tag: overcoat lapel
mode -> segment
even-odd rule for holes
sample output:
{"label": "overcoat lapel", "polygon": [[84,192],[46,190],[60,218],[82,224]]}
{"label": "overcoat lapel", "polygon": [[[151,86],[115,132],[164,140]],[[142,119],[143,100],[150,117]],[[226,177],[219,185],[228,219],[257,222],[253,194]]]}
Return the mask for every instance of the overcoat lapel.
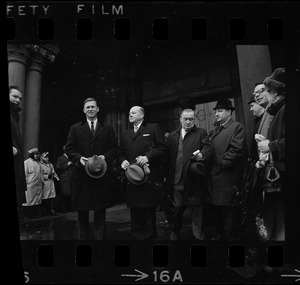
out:
{"label": "overcoat lapel", "polygon": [[145,128],[145,125],[141,124],[141,125],[136,133],[135,134],[132,128],[133,135],[134,134],[132,138],[132,140],[133,140],[142,133]]}
{"label": "overcoat lapel", "polygon": [[102,123],[98,121],[96,127],[95,133],[93,137],[93,141],[94,140],[104,131],[104,127]]}
{"label": "overcoat lapel", "polygon": [[214,131],[212,135],[212,139],[219,134],[222,130],[226,128],[233,122],[232,118],[230,118],[228,122],[223,126],[218,126]]}
{"label": "overcoat lapel", "polygon": [[90,129],[88,122],[85,121],[82,125],[82,129],[85,134],[90,138],[88,139],[94,140],[104,131],[104,127],[102,123],[98,121],[96,127],[94,137]]}
{"label": "overcoat lapel", "polygon": [[91,131],[89,127],[89,125],[87,121],[86,121],[82,123],[81,128],[84,133],[85,133],[91,140],[93,136]]}

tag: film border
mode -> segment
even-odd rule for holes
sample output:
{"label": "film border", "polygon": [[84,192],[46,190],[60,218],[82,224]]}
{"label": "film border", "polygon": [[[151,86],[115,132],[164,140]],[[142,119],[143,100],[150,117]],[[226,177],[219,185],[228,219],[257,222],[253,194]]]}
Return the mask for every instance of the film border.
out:
{"label": "film border", "polygon": [[[299,54],[297,53],[299,49],[299,20],[296,16],[299,11],[299,5],[291,3],[284,6],[279,4],[275,4],[271,7],[266,4],[256,4],[255,7],[259,7],[259,12],[257,17],[253,17],[252,11],[257,9],[246,11],[240,11],[241,4],[233,4],[224,9],[227,13],[222,14],[222,9],[213,7],[206,5],[205,10],[201,5],[201,10],[204,11],[201,15],[208,20],[208,35],[206,43],[229,42],[228,37],[227,22],[232,17],[242,18],[246,20],[246,30],[245,39],[242,44],[270,43],[270,40],[266,39],[267,29],[263,30],[257,29],[262,22],[266,28],[266,18],[281,18],[284,22],[284,40],[275,43],[283,42],[287,51],[287,66],[291,69],[290,77],[292,82],[299,78],[299,74],[294,73],[299,66]],[[287,209],[287,234],[289,238],[283,243],[285,258],[290,262],[299,264],[299,256],[295,256],[295,250],[299,250],[297,243],[299,236],[296,229],[297,225],[293,218],[297,214],[296,206],[294,210]],[[12,15],[12,18],[16,19],[16,39],[13,41],[25,41],[40,42],[36,37],[36,18],[40,15],[37,11],[36,16],[32,17],[21,18],[21,15]],[[175,18],[169,10],[171,3],[159,3],[159,9],[155,8],[153,14],[158,13],[157,17]],[[72,31],[73,36],[69,33],[63,30],[57,29],[60,40],[70,36],[75,41],[75,33],[73,34],[74,27],[73,24],[77,17],[72,13],[68,31]],[[296,205],[294,198],[300,195],[294,190],[294,183],[290,182],[292,191],[287,196],[287,201],[292,205]],[[53,15],[46,15],[57,19],[63,16],[58,12],[60,5],[68,5],[65,3],[55,3],[49,2],[55,11]],[[296,112],[295,106],[299,103],[298,99],[292,98],[289,108],[293,110],[288,116],[287,121],[294,121],[293,112]],[[126,15],[127,18],[135,18],[134,8],[136,4],[124,4],[124,8],[132,5],[130,15]],[[44,244],[44,242],[37,242],[33,241],[32,243],[26,241],[26,248],[35,248],[37,244]],[[89,12],[88,15],[83,15],[91,18],[96,23],[101,20],[97,14],[91,16]],[[188,29],[184,32],[180,33],[181,39],[189,40],[190,33],[185,33]],[[137,31],[132,31],[132,40],[137,39],[141,34]],[[297,177],[295,170],[292,169],[290,176],[292,181]],[[110,40],[114,37],[112,33],[107,32],[104,37]],[[291,93],[295,93],[296,83],[292,83],[290,87]],[[171,29],[170,36],[176,38],[177,34]],[[288,134],[293,132],[292,126],[287,126]],[[287,152],[292,157],[294,153],[288,147]],[[179,4],[175,10],[179,7],[183,7],[187,4]],[[297,163],[291,162],[291,168]],[[159,241],[154,244],[166,244]],[[106,281],[111,277],[108,273]],[[102,40],[100,37],[92,40]],[[114,245],[125,243],[122,241]],[[45,244],[52,244],[53,242],[47,242]],[[230,42],[233,43],[239,43],[240,41]],[[57,35],[55,29],[55,41]],[[148,36],[142,35],[142,37],[148,38]],[[113,27],[113,20],[110,19],[112,25]],[[140,7],[136,9],[144,10]],[[216,19],[216,15],[221,16]],[[65,246],[62,241],[61,246]],[[59,19],[57,25],[59,28]],[[190,246],[195,243],[189,243]],[[115,280],[117,283],[121,280]],[[201,279],[196,281],[202,282]],[[134,25],[132,21],[130,25]],[[102,277],[96,275],[101,279]],[[262,21],[259,16],[263,19]]]}

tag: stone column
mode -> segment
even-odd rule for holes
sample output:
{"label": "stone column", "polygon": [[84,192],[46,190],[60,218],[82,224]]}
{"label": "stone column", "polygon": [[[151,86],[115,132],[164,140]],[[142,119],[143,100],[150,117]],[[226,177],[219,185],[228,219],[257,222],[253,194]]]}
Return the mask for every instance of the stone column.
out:
{"label": "stone column", "polygon": [[26,66],[28,58],[28,53],[25,45],[16,45],[8,44],[7,48],[8,58],[8,73],[9,85],[14,85],[19,86],[22,92],[24,93],[25,84]]}
{"label": "stone column", "polygon": [[[8,76],[9,86],[18,86],[22,92],[23,94],[23,99],[20,105],[21,109],[23,110],[23,106],[25,98],[25,89],[26,71],[26,67],[28,60],[28,52],[26,46],[27,45],[22,45],[8,44],[7,46],[8,62]],[[22,134],[22,130],[23,120],[23,113],[21,110],[20,115],[20,130]]]}
{"label": "stone column", "polygon": [[42,74],[44,63],[44,59],[40,54],[36,54],[32,59],[29,65],[26,80],[26,98],[24,102],[25,115],[24,126],[24,154],[30,149],[39,146],[39,136],[40,114],[41,88],[42,80]]}
{"label": "stone column", "polygon": [[27,153],[30,148],[39,147],[40,123],[40,106],[41,98],[42,76],[43,68],[46,63],[51,63],[55,60],[55,56],[59,51],[57,47],[50,45],[43,45],[39,46],[37,45],[30,44],[26,45],[29,52],[30,60],[28,64],[28,69],[26,77],[26,88],[24,106],[24,114],[23,137],[24,153]]}
{"label": "stone column", "polygon": [[249,111],[249,107],[248,102],[249,101],[254,89],[254,84],[257,82],[263,81],[266,77],[271,75],[272,72],[271,67],[271,63],[269,49],[268,45],[237,45],[236,48],[240,82],[242,101],[244,113],[245,125],[247,136],[248,150],[250,145],[251,139],[249,136],[253,128],[253,114]]}

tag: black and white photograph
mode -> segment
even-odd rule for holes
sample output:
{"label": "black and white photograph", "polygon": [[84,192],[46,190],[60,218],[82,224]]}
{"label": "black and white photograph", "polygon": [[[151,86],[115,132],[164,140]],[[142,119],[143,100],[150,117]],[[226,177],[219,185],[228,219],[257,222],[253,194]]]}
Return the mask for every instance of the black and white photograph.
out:
{"label": "black and white photograph", "polygon": [[[299,249],[293,245],[300,230],[296,167],[299,157],[296,126],[299,99],[294,100],[300,67],[299,38],[299,21],[286,20],[282,26],[277,20],[292,11],[290,4],[280,17],[280,6],[274,6],[276,17],[263,5],[180,3],[58,2],[42,1],[35,4],[27,1],[6,3],[7,30],[7,77],[10,109],[11,159],[13,200],[25,283],[79,284],[98,283],[235,283],[287,283],[300,281]],[[265,21],[250,19],[251,13],[260,9],[267,14]],[[279,34],[291,26],[297,33],[294,44],[290,33]],[[272,24],[278,33],[267,35],[273,39],[264,38]],[[43,251],[53,257],[43,262]],[[82,253],[83,264],[74,257]],[[85,258],[90,249],[92,258]],[[214,9],[219,18],[210,14]],[[222,18],[222,11],[230,13]]]}

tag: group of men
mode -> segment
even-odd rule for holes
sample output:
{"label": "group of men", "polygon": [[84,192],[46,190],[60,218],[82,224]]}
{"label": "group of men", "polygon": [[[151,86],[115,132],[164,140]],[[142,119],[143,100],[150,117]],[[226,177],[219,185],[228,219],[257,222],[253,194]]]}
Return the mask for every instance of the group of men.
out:
{"label": "group of men", "polygon": [[[130,128],[121,135],[119,147],[113,127],[98,120],[99,107],[95,98],[87,98],[83,103],[84,120],[71,126],[65,147],[65,152],[74,166],[71,184],[72,190],[72,207],[78,211],[78,215],[80,239],[90,239],[89,212],[94,210],[94,230],[92,238],[99,240],[105,239],[106,209],[114,205],[114,194],[111,189],[111,168],[116,161],[122,171],[122,186],[127,204],[130,209],[132,237],[138,240],[152,240],[157,237],[156,216],[156,208],[159,202],[160,191],[164,191],[171,197],[173,209],[171,223],[170,240],[180,239],[184,210],[190,206],[193,236],[197,240],[205,239],[203,212],[205,204],[215,207],[215,225],[217,229],[214,239],[235,240],[242,194],[243,175],[247,157],[245,129],[242,124],[233,120],[231,116],[235,109],[230,99],[219,99],[215,107],[216,128],[208,135],[206,130],[195,126],[195,112],[191,109],[184,109],[180,115],[180,127],[165,137],[157,123],[145,123],[145,110],[140,106],[133,106],[129,112]],[[264,107],[263,120],[269,124],[260,126],[254,133],[261,133],[265,138],[256,143],[256,155],[260,152],[272,152],[275,161],[284,166],[284,126],[283,113],[279,119],[274,108],[277,99],[284,100],[284,93],[281,92],[284,84],[282,77],[283,69],[267,78],[254,95],[250,105],[255,102]],[[262,93],[268,94],[268,107],[263,105],[261,99]],[[160,186],[164,178],[166,182],[164,190]],[[280,131],[272,124],[280,124]],[[284,168],[280,168],[283,177]],[[254,105],[250,107],[254,112]],[[279,135],[280,142],[276,141]],[[270,207],[275,207],[271,202]]]}

